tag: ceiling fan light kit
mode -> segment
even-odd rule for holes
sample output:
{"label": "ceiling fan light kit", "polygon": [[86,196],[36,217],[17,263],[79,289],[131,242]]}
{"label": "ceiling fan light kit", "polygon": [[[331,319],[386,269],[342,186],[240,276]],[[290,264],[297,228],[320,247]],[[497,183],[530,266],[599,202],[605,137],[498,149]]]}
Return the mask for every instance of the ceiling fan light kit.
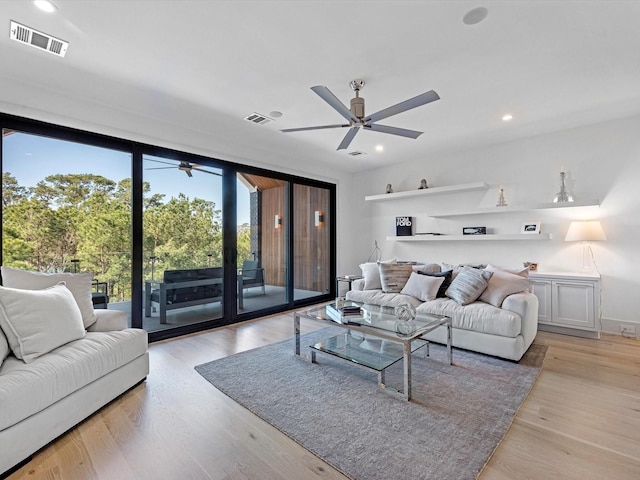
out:
{"label": "ceiling fan light kit", "polygon": [[440,99],[437,93],[432,90],[379,111],[369,116],[365,116],[365,99],[359,96],[359,92],[365,85],[364,80],[357,79],[350,82],[351,89],[355,91],[355,97],[351,99],[349,109],[325,86],[315,86],[310,88],[343,117],[350,123],[344,124],[339,124],[286,129],[280,130],[285,133],[312,130],[350,127],[337,150],[347,149],[357,133],[362,128],[384,133],[415,139],[424,132],[377,124],[375,122]]}

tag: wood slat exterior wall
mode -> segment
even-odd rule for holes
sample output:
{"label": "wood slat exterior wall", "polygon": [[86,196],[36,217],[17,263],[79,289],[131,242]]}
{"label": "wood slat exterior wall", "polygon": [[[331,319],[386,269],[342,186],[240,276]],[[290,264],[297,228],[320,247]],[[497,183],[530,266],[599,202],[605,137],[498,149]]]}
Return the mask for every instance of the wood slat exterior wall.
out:
{"label": "wood slat exterior wall", "polygon": [[[329,290],[329,220],[328,216],[329,206],[329,190],[301,185],[294,185],[294,204],[293,208],[295,229],[294,236],[294,288],[298,289],[322,292]],[[324,219],[319,225],[315,226],[315,211],[322,212]]]}
{"label": "wood slat exterior wall", "polygon": [[[268,285],[286,286],[286,250],[287,246],[285,209],[286,205],[286,186],[280,186],[275,188],[270,188],[262,191],[262,246],[261,250],[262,254],[261,262],[264,269],[265,280]],[[282,224],[280,228],[275,229],[275,215],[279,215],[282,219]]]}
{"label": "wood slat exterior wall", "polygon": [[[294,288],[322,292],[326,291],[330,288],[329,269],[330,248],[329,213],[329,190],[301,185],[294,185],[294,203],[293,210],[295,230],[293,234],[295,255],[294,262]],[[287,228],[286,207],[286,190],[285,185],[262,190],[262,208],[262,265],[265,270],[265,282],[270,285],[286,286],[286,251],[287,245],[286,232]],[[315,211],[321,211],[324,217],[323,221],[319,226],[315,227]],[[282,222],[281,228],[275,229],[275,215],[280,215]]]}

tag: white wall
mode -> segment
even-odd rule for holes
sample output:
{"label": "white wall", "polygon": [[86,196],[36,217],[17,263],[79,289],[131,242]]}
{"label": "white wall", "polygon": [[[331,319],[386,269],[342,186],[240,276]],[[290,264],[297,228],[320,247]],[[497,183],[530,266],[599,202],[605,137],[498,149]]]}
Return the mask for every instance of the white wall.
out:
{"label": "white wall", "polygon": [[[637,246],[640,234],[640,117],[632,117],[493,146],[477,150],[399,162],[385,168],[363,173],[354,178],[349,210],[350,218],[341,234],[341,244],[354,243],[339,266],[339,273],[358,273],[358,263],[366,260],[376,239],[381,248],[383,258],[454,263],[479,262],[503,266],[520,265],[525,261],[538,262],[540,271],[553,272],[582,271],[582,245],[563,241],[571,220],[599,218],[608,238],[606,242],[592,243],[595,260],[602,277],[602,317],[605,330],[611,321],[638,322],[640,318],[640,277],[637,272],[640,261],[640,251]],[[417,231],[436,231],[460,235],[462,226],[484,226],[496,233],[518,233],[522,222],[541,221],[543,233],[552,233],[551,241],[441,242],[387,242],[386,237],[394,234],[394,218],[399,215],[415,216]],[[576,200],[599,199],[602,206],[528,212],[432,219],[427,216],[429,211],[462,210],[480,206],[496,206],[499,185],[504,186],[507,203],[511,206],[551,202],[560,187],[559,173],[562,167],[568,171],[568,186]],[[422,177],[433,187],[483,181],[491,185],[488,191],[460,193],[380,202],[364,202],[364,196],[384,193],[386,184],[391,183],[396,192],[416,189]]]}

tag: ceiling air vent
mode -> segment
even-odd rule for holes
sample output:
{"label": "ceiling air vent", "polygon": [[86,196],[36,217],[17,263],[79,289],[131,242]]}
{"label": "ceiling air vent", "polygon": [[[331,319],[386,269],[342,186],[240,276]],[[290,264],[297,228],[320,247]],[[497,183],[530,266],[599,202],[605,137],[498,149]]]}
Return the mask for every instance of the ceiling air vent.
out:
{"label": "ceiling air vent", "polygon": [[273,121],[273,119],[261,114],[255,112],[245,117],[245,120],[261,125],[263,125]]}
{"label": "ceiling air vent", "polygon": [[64,57],[68,47],[68,42],[58,39],[13,21],[10,21],[10,39],[44,50],[59,56]]}
{"label": "ceiling air vent", "polygon": [[366,155],[366,153],[361,151],[360,151],[352,151],[347,153],[349,154],[347,155],[354,156]]}

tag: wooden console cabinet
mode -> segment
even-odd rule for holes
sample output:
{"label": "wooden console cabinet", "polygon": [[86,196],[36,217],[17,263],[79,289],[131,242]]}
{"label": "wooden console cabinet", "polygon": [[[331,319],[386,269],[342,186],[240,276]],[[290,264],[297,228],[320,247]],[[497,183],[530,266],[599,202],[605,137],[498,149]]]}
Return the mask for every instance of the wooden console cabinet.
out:
{"label": "wooden console cabinet", "polygon": [[543,273],[531,272],[529,276],[533,292],[539,299],[539,330],[591,338],[600,338],[600,276],[593,273]]}

